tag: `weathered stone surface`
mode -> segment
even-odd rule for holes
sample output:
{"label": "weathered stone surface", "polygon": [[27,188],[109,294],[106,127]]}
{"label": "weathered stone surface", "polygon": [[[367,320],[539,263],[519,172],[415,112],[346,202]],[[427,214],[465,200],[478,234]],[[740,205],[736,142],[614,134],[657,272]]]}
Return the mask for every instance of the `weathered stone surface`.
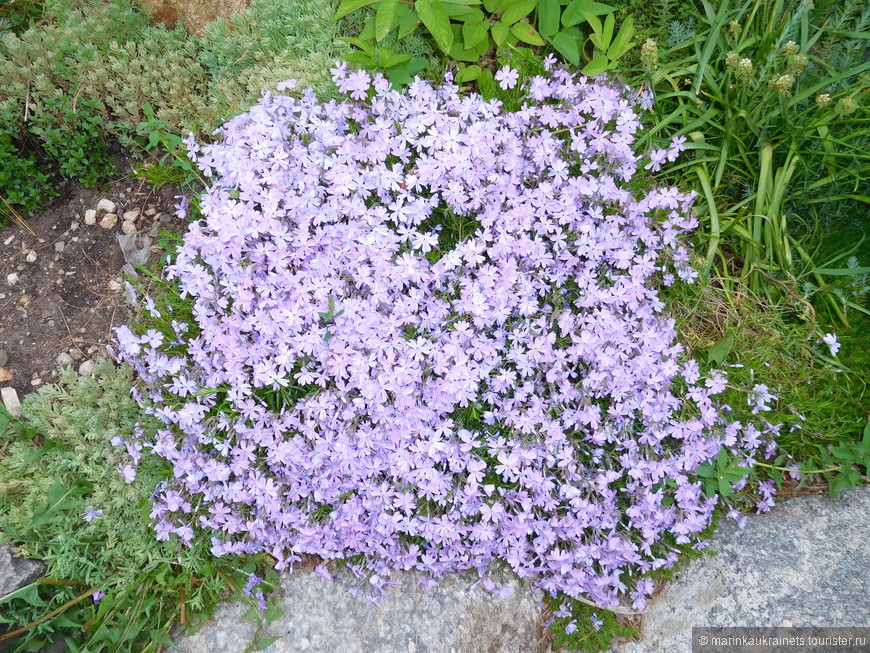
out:
{"label": "weathered stone surface", "polygon": [[8,544],[0,543],[0,598],[5,595],[36,580],[43,573],[44,567],[39,561],[16,558],[12,555],[11,548]]}
{"label": "weathered stone surface", "polygon": [[[505,599],[494,596],[477,583],[475,574],[461,574],[442,581],[441,588],[427,591],[420,589],[412,573],[396,574],[401,584],[389,590],[389,599],[375,605],[361,595],[355,596],[349,591],[361,583],[347,570],[336,572],[333,581],[324,581],[313,573],[300,571],[282,577],[284,615],[258,635],[279,638],[264,650],[270,653],[371,653],[477,653],[482,651],[494,653],[534,653],[542,635],[537,602],[530,590],[514,581],[509,584],[513,591]],[[228,653],[241,653],[257,632],[254,625],[236,618],[228,620],[224,614],[216,615],[216,619],[194,636],[174,640],[178,649],[187,653],[209,653],[218,650]],[[243,614],[246,608],[239,604],[230,604],[226,614]]]}
{"label": "weathered stone surface", "polygon": [[746,627],[870,626],[870,508],[870,487],[846,490],[835,500],[822,496],[806,496],[785,501],[767,515],[749,517],[746,527],[742,532],[732,522],[724,523],[713,539],[714,556],[696,560],[688,564],[645,611],[642,630],[644,638],[641,642],[624,644],[614,649],[619,653],[691,652],[691,630],[693,626]]}
{"label": "weathered stone surface", "polygon": [[170,27],[174,27],[178,20],[181,20],[184,26],[190,33],[202,35],[206,25],[218,18],[227,18],[233,14],[244,12],[250,4],[250,0],[141,0],[141,4],[146,8],[155,21],[160,22]]}

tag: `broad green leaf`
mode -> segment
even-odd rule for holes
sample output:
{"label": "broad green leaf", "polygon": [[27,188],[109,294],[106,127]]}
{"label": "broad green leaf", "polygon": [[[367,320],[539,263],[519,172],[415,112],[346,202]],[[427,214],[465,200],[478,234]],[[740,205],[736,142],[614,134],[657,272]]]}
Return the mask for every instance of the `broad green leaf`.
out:
{"label": "broad green leaf", "polygon": [[581,23],[585,20],[583,13],[597,16],[607,14],[615,10],[611,6],[591,0],[572,0],[565,9],[561,18],[563,26],[568,27]]}
{"label": "broad green leaf", "polygon": [[487,38],[489,31],[489,21],[481,21],[473,24],[465,23],[462,26],[463,41],[465,49],[472,49],[482,41]]}
{"label": "broad green leaf", "polygon": [[470,65],[459,71],[455,77],[455,81],[458,83],[462,83],[477,80],[480,75],[482,70],[479,65]]}
{"label": "broad green leaf", "polygon": [[349,14],[359,9],[377,2],[379,0],[344,0],[339,6],[332,21],[336,21]]}
{"label": "broad green leaf", "polygon": [[410,34],[414,32],[420,23],[419,16],[415,10],[410,10],[405,17],[399,23],[397,34],[397,40],[401,40]]}
{"label": "broad green leaf", "polygon": [[488,13],[495,13],[498,8],[499,4],[499,0],[483,0],[483,4]]}
{"label": "broad green leaf", "polygon": [[429,60],[421,56],[417,56],[404,63],[390,68],[385,71],[387,77],[393,86],[398,87],[402,86],[411,82],[415,75],[426,69],[429,64]]}
{"label": "broad green leaf", "polygon": [[602,40],[605,45],[601,48],[605,50],[610,46],[613,35],[615,24],[614,14],[610,13],[606,17],[604,24],[604,28]]}
{"label": "broad green leaf", "polygon": [[466,23],[474,23],[485,19],[485,15],[479,8],[452,4],[442,4],[443,9],[452,22]]}
{"label": "broad green leaf", "polygon": [[467,49],[463,47],[461,41],[457,40],[452,47],[448,55],[453,59],[464,62],[475,62],[480,58],[477,47]]}
{"label": "broad green leaf", "polygon": [[422,22],[427,28],[434,39],[439,46],[444,52],[449,54],[454,38],[449,18],[444,8],[439,0],[416,0],[415,8]]}
{"label": "broad green leaf", "polygon": [[579,61],[579,51],[577,42],[574,37],[569,35],[564,32],[557,32],[550,40],[554,47],[567,61],[573,65],[578,65]]}
{"label": "broad green leaf", "polygon": [[13,600],[22,600],[34,607],[42,607],[48,604],[39,595],[39,590],[40,582],[36,581],[0,597],[0,606],[4,603],[8,603]]}
{"label": "broad green leaf", "polygon": [[608,62],[607,56],[602,54],[593,58],[582,70],[582,74],[592,77],[601,74],[607,70]]}
{"label": "broad green leaf", "polygon": [[501,21],[498,21],[491,25],[491,31],[494,42],[497,46],[501,46],[506,41],[509,34],[509,27]]}
{"label": "broad green leaf", "polygon": [[375,38],[377,42],[382,41],[392,29],[395,18],[398,0],[382,0],[377,10],[375,18]]}
{"label": "broad green leaf", "polygon": [[390,68],[397,65],[404,63],[410,60],[412,55],[408,54],[396,53],[390,56],[381,64],[383,68]]}
{"label": "broad green leaf", "polygon": [[628,17],[623,23],[615,38],[613,40],[607,50],[607,55],[612,61],[619,58],[632,47],[636,43],[631,40],[634,35],[633,21],[632,17]]}
{"label": "broad green leaf", "polygon": [[707,362],[711,364],[719,365],[723,363],[731,349],[733,342],[733,336],[729,335],[718,342],[707,351]]}
{"label": "broad green leaf", "polygon": [[545,44],[544,40],[540,36],[531,24],[525,23],[516,23],[511,29],[511,33],[521,41],[532,45],[541,46]]}
{"label": "broad green leaf", "polygon": [[513,0],[509,3],[507,3],[500,19],[504,24],[512,25],[531,13],[537,5],[537,0]]}
{"label": "broad green leaf", "polygon": [[544,36],[548,38],[553,36],[558,31],[561,12],[561,6],[558,0],[540,0],[538,7],[538,13],[537,18],[539,32]]}

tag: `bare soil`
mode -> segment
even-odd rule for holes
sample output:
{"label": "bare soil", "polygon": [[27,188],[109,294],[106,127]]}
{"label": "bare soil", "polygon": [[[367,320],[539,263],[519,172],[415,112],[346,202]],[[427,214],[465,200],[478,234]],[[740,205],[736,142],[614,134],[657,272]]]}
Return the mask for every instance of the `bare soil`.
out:
{"label": "bare soil", "polygon": [[[13,387],[20,398],[57,378],[60,364],[79,366],[102,356],[113,335],[113,328],[128,321],[132,308],[126,297],[124,273],[131,271],[119,242],[125,212],[138,210],[140,214],[134,222],[137,234],[156,233],[154,226],[172,229],[176,189],[167,185],[156,193],[144,182],[135,178],[128,165],[125,174],[96,189],[88,189],[70,184],[61,198],[25,219],[35,236],[14,222],[0,227],[0,387]],[[98,211],[95,224],[85,224],[85,211],[96,208],[102,198],[114,202],[117,222],[110,227],[99,225],[106,211]],[[156,238],[151,238],[150,244],[139,236],[137,243],[142,249],[148,245],[151,263],[159,257]]]}

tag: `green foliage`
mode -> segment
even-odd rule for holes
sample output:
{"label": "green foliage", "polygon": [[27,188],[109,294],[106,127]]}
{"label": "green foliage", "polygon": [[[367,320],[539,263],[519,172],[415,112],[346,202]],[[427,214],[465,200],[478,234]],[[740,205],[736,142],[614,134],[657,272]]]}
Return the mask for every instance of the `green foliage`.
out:
{"label": "green foliage", "polygon": [[218,116],[229,117],[246,110],[257,101],[264,89],[274,89],[277,84],[288,79],[297,79],[299,91],[311,87],[321,98],[335,92],[329,70],[348,48],[338,38],[337,28],[330,20],[335,9],[332,1],[308,0],[295,0],[291,3],[274,0],[253,0],[245,14],[233,16],[229,21],[217,20],[206,27],[198,57],[209,78],[208,101]]}
{"label": "green foliage", "polygon": [[103,178],[114,171],[113,160],[107,148],[106,136],[103,130],[104,121],[101,114],[104,108],[101,102],[85,97],[75,98],[64,94],[58,98],[45,98],[42,103],[41,111],[31,118],[31,132],[40,139],[43,149],[55,161],[62,176],[77,181],[86,187],[93,187]]}
{"label": "green foliage", "polygon": [[[780,487],[789,480],[789,471],[801,471],[801,485],[817,480],[825,481],[831,493],[866,482],[870,443],[865,426],[870,416],[863,406],[867,393],[867,375],[859,369],[850,370],[851,357],[844,349],[837,360],[832,359],[812,316],[812,307],[795,294],[774,304],[753,295],[742,285],[730,291],[707,287],[668,289],[664,296],[668,309],[676,318],[681,339],[698,361],[702,370],[723,369],[728,372],[728,387],[720,400],[731,407],[733,419],[746,422],[754,418],[745,394],[757,384],[765,384],[777,398],[763,415],[770,424],[783,424],[777,440],[777,455],[773,462],[757,462],[753,472],[756,477],[773,479]],[[735,476],[741,461],[726,456],[703,469],[709,491],[717,490],[721,480]]]}
{"label": "green foliage", "polygon": [[[190,624],[192,614],[210,611],[219,597],[243,587],[248,574],[257,571],[262,561],[211,557],[208,542],[197,542],[189,549],[174,541],[158,542],[149,524],[149,497],[156,484],[172,473],[144,451],[135,482],[127,484],[117,469],[131,461],[127,453],[110,442],[115,437],[128,437],[138,428],[151,429],[152,425],[130,396],[132,370],[104,361],[96,366],[93,378],[77,377],[70,369],[63,373],[59,385],[49,386],[26,398],[23,406],[24,420],[12,420],[0,410],[0,524],[4,537],[17,546],[17,553],[45,560],[47,574],[30,585],[0,599],[0,623],[14,629],[30,626],[12,645],[12,650],[36,650],[61,637],[73,650],[153,651],[166,642],[170,629],[177,624]],[[84,518],[89,509],[103,513],[87,522]],[[93,598],[97,591],[106,593],[97,603]]]}
{"label": "green foliage", "polygon": [[[821,277],[811,271],[819,268],[792,234],[797,212],[828,201],[866,205],[870,199],[860,188],[870,179],[870,157],[866,149],[870,111],[867,104],[869,63],[859,57],[822,59],[817,45],[833,35],[828,21],[812,12],[812,3],[786,0],[769,3],[745,2],[736,5],[727,0],[716,3],[703,0],[704,14],[695,38],[661,55],[661,66],[645,78],[656,93],[658,125],[641,141],[641,146],[665,133],[690,137],[694,158],[671,169],[673,175],[696,186],[704,199],[699,205],[706,241],[705,273],[718,264],[725,278],[734,272],[749,280],[751,289],[778,295],[783,282],[793,283],[799,275],[809,273],[821,288]],[[846,36],[868,46],[870,32],[847,32]],[[833,303],[832,310],[845,322],[843,311]]]}
{"label": "green foliage", "polygon": [[[476,81],[492,61],[509,62],[512,52],[519,48],[542,48],[549,44],[572,64],[577,66],[591,44],[590,60],[583,69],[584,74],[594,75],[615,68],[617,60],[633,46],[633,22],[629,16],[614,35],[615,20],[612,7],[592,0],[451,0],[417,0],[408,4],[395,0],[344,0],[333,17],[336,21],[364,9],[370,13],[358,37],[345,37],[358,50],[345,56],[347,60],[371,69],[383,70],[394,85],[400,85],[426,66],[425,59],[398,52],[384,43],[392,35],[397,43],[421,30],[429,36],[448,60],[460,63],[461,69],[456,78],[459,82]],[[588,38],[578,27],[587,22],[591,32]],[[598,16],[606,16],[603,25]]]}
{"label": "green foliage", "polygon": [[41,0],[0,0],[0,35],[7,31],[15,33],[20,33],[25,30],[42,17],[43,11],[43,5]]}
{"label": "green foliage", "polygon": [[42,171],[35,156],[23,152],[22,144],[23,140],[22,125],[18,117],[19,109],[14,101],[0,102],[0,218],[9,218],[13,210],[28,213],[56,195],[50,184],[49,176]]}

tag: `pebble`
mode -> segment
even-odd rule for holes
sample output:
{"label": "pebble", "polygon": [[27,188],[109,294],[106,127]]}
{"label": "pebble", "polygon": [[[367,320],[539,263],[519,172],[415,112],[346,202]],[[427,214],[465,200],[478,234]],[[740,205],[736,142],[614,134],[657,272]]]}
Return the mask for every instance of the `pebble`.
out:
{"label": "pebble", "polygon": [[0,390],[0,398],[2,398],[2,402],[9,413],[16,417],[20,417],[21,415],[20,402],[15,389],[10,387],[5,387]]}
{"label": "pebble", "polygon": [[11,372],[4,367],[0,365],[0,383],[4,383],[13,380],[14,376]]}
{"label": "pebble", "polygon": [[69,231],[72,232],[77,230],[79,226],[79,223],[74,221],[70,224]]}
{"label": "pebble", "polygon": [[54,250],[59,253],[63,252],[65,248],[65,242],[63,241],[59,241],[54,244]]}
{"label": "pebble", "polygon": [[116,214],[112,213],[106,213],[101,220],[99,224],[102,228],[107,229],[112,229],[117,223],[118,218]]}
{"label": "pebble", "polygon": [[138,210],[133,210],[127,211],[123,213],[123,219],[126,221],[135,221],[139,217],[141,212],[137,209]]}
{"label": "pebble", "polygon": [[37,377],[37,378],[32,379],[30,383],[33,386],[38,386],[42,384],[43,382],[41,378]]}
{"label": "pebble", "polygon": [[6,279],[7,285],[12,286],[16,285],[19,281],[19,275],[14,272],[7,275]]}
{"label": "pebble", "polygon": [[103,211],[107,213],[113,213],[116,208],[116,204],[112,201],[108,199],[104,198],[98,202],[97,207],[97,211]]}
{"label": "pebble", "polygon": [[157,214],[157,210],[152,207],[150,207],[145,210],[144,215],[148,217],[151,217]]}
{"label": "pebble", "polygon": [[79,366],[78,371],[79,374],[85,376],[91,376],[95,365],[92,360],[86,360]]}
{"label": "pebble", "polygon": [[29,250],[26,255],[25,258],[26,262],[31,263],[35,262],[37,259],[37,255],[35,251],[31,250]]}
{"label": "pebble", "polygon": [[97,211],[93,209],[85,211],[85,215],[84,220],[86,225],[92,225],[96,224],[96,219]]}
{"label": "pebble", "polygon": [[57,357],[56,362],[59,367],[66,367],[72,365],[74,361],[73,357],[69,353],[65,352],[61,352]]}
{"label": "pebble", "polygon": [[4,350],[0,350],[0,366],[5,366],[8,362],[8,352]]}
{"label": "pebble", "polygon": [[136,234],[137,230],[135,223],[131,221],[125,220],[122,224],[121,229],[124,234],[129,235]]}
{"label": "pebble", "polygon": [[69,350],[69,354],[75,361],[79,361],[84,358],[84,354],[79,348],[75,347]]}
{"label": "pebble", "polygon": [[109,290],[115,292],[120,290],[121,289],[121,285],[117,280],[113,279],[109,281],[108,286]]}

